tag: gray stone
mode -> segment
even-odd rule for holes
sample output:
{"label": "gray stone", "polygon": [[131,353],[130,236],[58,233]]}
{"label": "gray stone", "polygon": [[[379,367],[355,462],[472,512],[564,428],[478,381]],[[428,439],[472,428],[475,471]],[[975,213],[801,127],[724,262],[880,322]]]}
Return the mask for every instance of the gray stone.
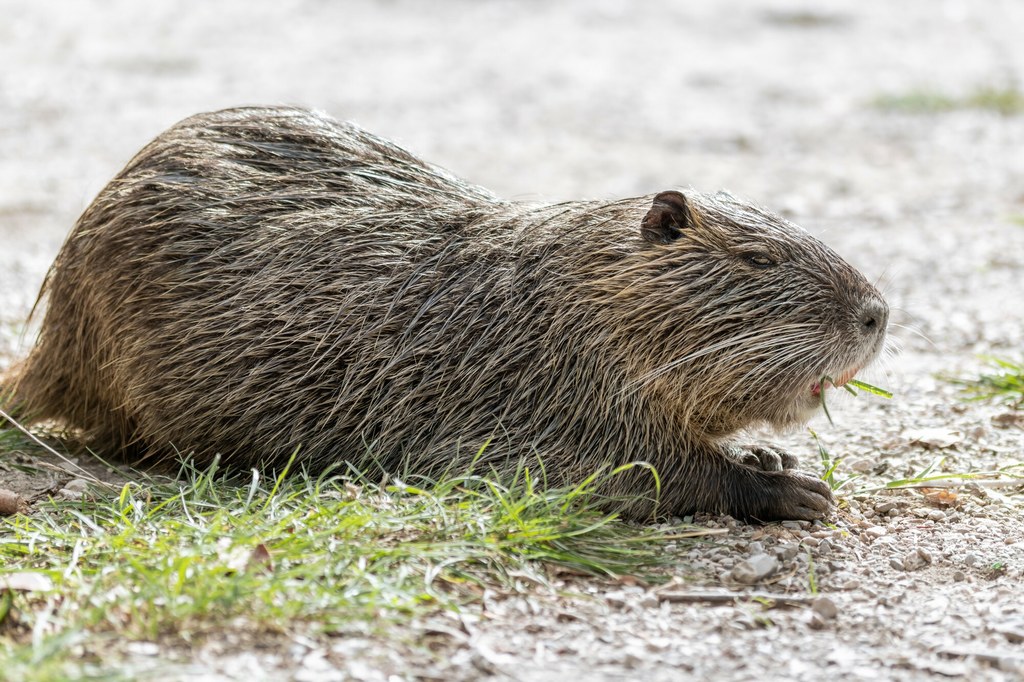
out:
{"label": "gray stone", "polygon": [[736,582],[747,585],[756,583],[774,574],[780,567],[779,561],[774,557],[767,554],[758,554],[738,563],[731,571],[729,575]]}

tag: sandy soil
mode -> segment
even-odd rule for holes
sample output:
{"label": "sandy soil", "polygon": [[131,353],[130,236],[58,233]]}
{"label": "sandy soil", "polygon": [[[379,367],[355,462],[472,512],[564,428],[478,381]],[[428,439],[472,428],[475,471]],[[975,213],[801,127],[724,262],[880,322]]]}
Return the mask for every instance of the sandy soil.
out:
{"label": "sandy soil", "polygon": [[[942,456],[940,471],[986,471],[1024,461],[1024,432],[1004,407],[960,403],[935,373],[977,371],[979,353],[1021,356],[1024,325],[1024,117],[970,109],[932,114],[896,113],[872,106],[877,97],[927,91],[963,98],[981,87],[1021,87],[1024,82],[1024,4],[1013,2],[686,2],[316,1],[181,3],[169,2],[0,0],[0,368],[17,354],[24,321],[48,265],[78,213],[136,150],[164,127],[193,112],[247,103],[291,103],[315,107],[354,121],[508,197],[557,199],[625,196],[673,187],[731,191],[778,209],[824,239],[883,287],[894,309],[893,330],[904,351],[866,378],[895,390],[896,400],[852,399],[832,407],[837,425],[813,424],[861,488],[910,475]],[[931,496],[917,490],[851,497],[831,525],[737,526],[725,541],[681,555],[678,573],[689,581],[667,592],[568,581],[563,589],[578,596],[486,603],[455,624],[419,623],[387,644],[350,637],[331,643],[298,641],[274,654],[255,654],[238,642],[180,654],[189,671],[217,679],[386,679],[388,674],[456,679],[717,679],[1015,679],[1024,675],[1024,546],[1020,497],[1013,488],[976,486]],[[770,570],[756,589],[805,594],[812,571],[827,602],[766,611],[754,604],[676,603],[678,593],[729,588],[748,562]],[[782,441],[809,461],[816,456],[807,434],[791,434]],[[410,644],[427,638],[435,654],[427,660]],[[735,526],[729,518],[703,522]]]}

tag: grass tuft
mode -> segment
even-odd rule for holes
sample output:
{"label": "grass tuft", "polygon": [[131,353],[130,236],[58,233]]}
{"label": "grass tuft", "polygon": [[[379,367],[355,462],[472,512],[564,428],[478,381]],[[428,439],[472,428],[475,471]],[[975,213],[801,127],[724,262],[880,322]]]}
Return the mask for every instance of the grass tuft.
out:
{"label": "grass tuft", "polygon": [[815,431],[808,429],[811,436],[815,443],[823,469],[822,480],[826,482],[832,491],[836,492],[860,476],[855,474],[842,479],[836,478],[836,472],[842,460],[841,458],[833,458],[824,446],[820,441]]}
{"label": "grass tuft", "polygon": [[977,377],[961,377],[941,376],[944,380],[960,387],[964,399],[970,401],[1000,401],[1017,408],[1024,406],[1024,360],[1020,362],[986,356],[982,358],[993,371],[980,373]]}
{"label": "grass tuft", "polygon": [[[188,645],[227,628],[248,632],[307,632],[313,636],[341,632],[355,624],[372,630],[428,612],[457,609],[484,594],[514,594],[548,585],[551,566],[598,576],[648,576],[673,559],[665,544],[701,533],[687,527],[633,526],[597,509],[597,487],[614,472],[594,475],[578,487],[552,490],[539,486],[525,465],[510,482],[471,473],[438,481],[393,479],[384,484],[334,475],[281,474],[266,481],[255,472],[246,480],[185,466],[177,482],[151,480],[125,484],[118,494],[104,498],[45,502],[31,514],[0,519],[0,574],[35,573],[52,582],[52,592],[4,592],[11,603],[0,625],[0,667],[13,679],[70,679],[119,674],[108,642],[141,641]],[[104,662],[87,653],[107,650]]]}
{"label": "grass tuft", "polygon": [[982,86],[963,96],[959,97],[927,89],[912,90],[901,94],[887,94],[876,97],[872,103],[875,108],[888,112],[912,114],[933,114],[970,109],[990,111],[1006,116],[1012,116],[1024,113],[1024,92],[1014,85],[1004,87]]}
{"label": "grass tuft", "polygon": [[1011,464],[994,470],[985,470],[954,472],[942,472],[941,468],[945,461],[945,457],[938,457],[919,471],[905,478],[891,480],[880,486],[869,486],[854,491],[854,495],[872,494],[885,490],[928,487],[940,484],[952,484],[967,483],[973,481],[992,481],[1005,478],[1010,479],[1011,483],[1020,478],[1024,465],[1020,463]]}

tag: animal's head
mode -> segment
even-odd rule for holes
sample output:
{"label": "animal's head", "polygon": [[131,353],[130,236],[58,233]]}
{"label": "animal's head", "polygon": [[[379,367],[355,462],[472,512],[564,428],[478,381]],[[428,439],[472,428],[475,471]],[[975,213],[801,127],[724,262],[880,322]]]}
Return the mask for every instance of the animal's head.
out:
{"label": "animal's head", "polygon": [[626,302],[633,349],[640,343],[644,358],[629,390],[651,390],[677,400],[689,423],[713,436],[761,421],[780,428],[804,422],[819,405],[823,377],[839,387],[877,357],[885,342],[889,308],[876,288],[827,246],[783,218],[724,194],[704,195],[667,191],[654,196],[639,226],[638,247],[628,259],[616,298]]}

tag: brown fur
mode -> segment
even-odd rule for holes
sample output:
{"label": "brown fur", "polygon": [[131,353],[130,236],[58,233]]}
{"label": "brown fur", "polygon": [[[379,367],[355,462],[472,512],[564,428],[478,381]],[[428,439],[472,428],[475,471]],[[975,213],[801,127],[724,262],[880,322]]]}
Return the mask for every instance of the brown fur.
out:
{"label": "brown fur", "polygon": [[[704,510],[756,518],[815,518],[826,514],[832,498],[823,482],[788,469],[793,459],[766,448],[740,449],[726,437],[754,424],[790,425],[804,421],[817,404],[810,389],[824,374],[837,377],[871,362],[883,343],[886,307],[876,290],[827,247],[788,222],[730,196],[670,193],[622,200],[536,205],[503,201],[349,124],[296,108],[248,108],[198,115],[173,126],[142,150],[83,213],[43,285],[49,301],[39,340],[15,381],[17,409],[25,417],[61,420],[102,451],[121,451],[132,459],[192,452],[201,463],[217,454],[237,466],[280,463],[298,449],[301,461],[314,468],[341,461],[428,474],[465,467],[485,444],[483,461],[505,471],[524,457],[542,460],[549,482],[572,483],[602,466],[646,460],[661,476],[660,511],[680,514]],[[632,496],[615,504],[637,518],[653,512],[650,477],[636,470],[613,478],[606,492]]]}

